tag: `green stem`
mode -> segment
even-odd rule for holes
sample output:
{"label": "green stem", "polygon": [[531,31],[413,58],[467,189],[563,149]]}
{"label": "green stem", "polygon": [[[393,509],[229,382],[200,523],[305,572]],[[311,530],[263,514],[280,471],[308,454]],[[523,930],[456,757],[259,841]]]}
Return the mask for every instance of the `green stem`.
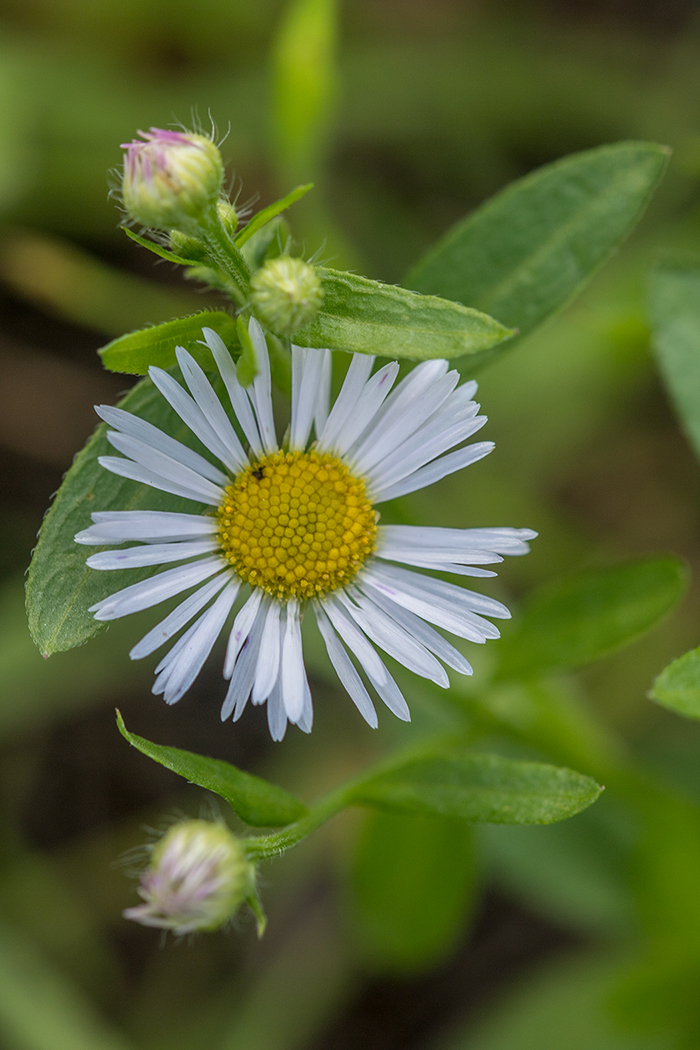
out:
{"label": "green stem", "polygon": [[266,836],[252,837],[245,839],[245,848],[250,860],[257,861],[280,855],[300,842],[308,835],[349,804],[349,785],[347,784],[321,799],[303,818],[281,830]]}
{"label": "green stem", "polygon": [[213,213],[204,230],[204,240],[211,262],[226,276],[233,286],[231,290],[239,306],[245,305],[248,300],[251,273],[247,263],[241,252],[234,244],[219,219],[218,214]]}

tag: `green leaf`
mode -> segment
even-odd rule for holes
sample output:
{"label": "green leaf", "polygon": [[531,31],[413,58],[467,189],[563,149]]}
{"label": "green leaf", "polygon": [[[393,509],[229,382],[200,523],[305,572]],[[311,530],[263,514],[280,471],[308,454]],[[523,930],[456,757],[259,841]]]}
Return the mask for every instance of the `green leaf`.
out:
{"label": "green leaf", "polygon": [[182,749],[156,744],[129,732],[125,726],[121,714],[117,710],[117,725],[124,738],[145,755],[193,783],[217,794],[229,803],[243,822],[254,827],[282,827],[299,819],[307,813],[306,807],[298,800],[283,789],[259,777],[244,772],[224,761],[205,757]]}
{"label": "green leaf", "polygon": [[378,811],[370,813],[361,834],[354,868],[352,929],[356,932],[365,956],[373,967],[392,972],[419,970],[435,964],[447,954],[461,934],[474,897],[475,883],[472,830],[465,822],[452,818]]}
{"label": "green leaf", "polygon": [[697,455],[700,455],[700,263],[693,265],[663,266],[652,274],[650,289],[650,309],[652,325],[652,342],[662,375],[669,390],[682,425]]}
{"label": "green leaf", "polygon": [[[145,509],[182,511],[196,513],[205,510],[203,506],[112,474],[99,465],[98,456],[114,453],[106,438],[107,425],[101,424],[75,459],[44,519],[28,573],[26,597],[30,631],[36,644],[45,656],[82,644],[104,627],[88,611],[89,607],[123,587],[149,576],[158,569],[99,571],[86,568],[86,556],[100,548],[77,545],[73,539],[75,533],[90,526],[92,511]],[[122,408],[140,416],[184,443],[194,442],[190,431],[148,379],[142,379],[118,405]]]}
{"label": "green leaf", "polygon": [[237,340],[235,319],[221,311],[204,311],[194,315],[126,334],[112,341],[98,351],[106,368],[116,372],[143,375],[147,374],[149,367],[156,366],[167,369],[177,365],[175,346],[185,346],[202,366],[211,372],[215,367],[211,352],[201,344],[203,327],[209,327],[216,331],[227,345],[235,344]]}
{"label": "green leaf", "polygon": [[649,694],[650,698],[682,715],[700,719],[700,647],[686,653],[669,664],[656,678]]}
{"label": "green leaf", "polygon": [[316,348],[329,348],[396,358],[424,359],[453,357],[482,351],[511,336],[513,332],[483,313],[437,297],[417,294],[396,286],[383,284],[357,275],[318,267],[324,293],[323,304],[312,322],[294,335],[298,345]]}
{"label": "green leaf", "polygon": [[178,255],[170,251],[159,244],[145,237],[138,235],[128,227],[122,227],[126,235],[132,240],[153,253],[166,260],[175,264],[188,266],[193,265],[197,265],[201,260],[188,259]]}
{"label": "green leaf", "polygon": [[623,142],[575,154],[538,170],[505,189],[451,229],[410,272],[403,284],[426,294],[439,295],[480,309],[523,334],[529,333],[577,294],[595,271],[625,239],[641,217],[665,169],[670,151],[665,146],[642,142]]}
{"label": "green leaf", "polygon": [[369,778],[351,789],[348,796],[349,802],[415,813],[435,814],[447,817],[457,817],[473,823],[546,824],[569,817],[591,805],[603,789],[590,778],[570,770],[542,764],[510,760],[493,754],[458,753],[430,755],[410,759]]}
{"label": "green leaf", "polygon": [[688,584],[687,568],[682,560],[668,556],[637,559],[604,569],[587,570],[551,585],[535,597],[522,616],[516,633],[503,638],[499,646],[499,678],[515,678],[575,667],[597,659],[637,639],[658,623],[678,603]]}
{"label": "green leaf", "polygon": [[297,187],[284,197],[263,209],[255,215],[235,238],[234,242],[238,248],[242,248],[245,243],[264,226],[297,201],[307,194],[314,187],[313,182]]}

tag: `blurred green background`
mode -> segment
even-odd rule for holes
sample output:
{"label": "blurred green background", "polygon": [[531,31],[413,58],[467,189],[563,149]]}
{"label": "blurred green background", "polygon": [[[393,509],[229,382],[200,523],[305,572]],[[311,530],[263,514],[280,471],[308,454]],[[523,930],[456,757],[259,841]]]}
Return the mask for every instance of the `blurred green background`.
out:
{"label": "blurred green background", "polygon": [[[625,138],[652,139],[675,148],[669,173],[638,231],[577,302],[518,349],[478,375],[494,455],[409,501],[415,520],[425,524],[530,526],[541,532],[530,556],[506,563],[491,589],[514,608],[539,582],[634,554],[673,551],[700,561],[700,474],[655,373],[644,306],[648,268],[665,249],[700,253],[700,5],[685,0],[354,0],[308,0],[294,8],[277,0],[7,0],[0,9],[0,473],[3,501],[0,517],[0,1045],[11,1050],[507,1050],[656,1050],[700,1046],[698,1011],[700,860],[700,730],[644,699],[653,678],[669,660],[700,642],[698,589],[648,638],[555,687],[597,714],[652,785],[643,816],[623,791],[610,790],[588,813],[548,828],[487,828],[461,840],[436,821],[344,815],[262,875],[269,930],[261,943],[244,917],[236,931],[176,944],[120,918],[137,893],[115,860],[175,813],[208,814],[213,803],[128,747],[113,724],[117,704],[133,732],[229,760],[311,798],[394,745],[451,725],[452,711],[416,680],[406,689],[415,719],[409,728],[383,717],[376,734],[367,729],[313,647],[308,650],[317,719],[311,738],[291,730],[283,745],[270,744],[262,710],[251,708],[237,725],[218,720],[224,689],[216,660],[172,711],[150,694],[152,668],[126,660],[140,624],[119,623],[87,647],[43,661],[27,636],[21,580],[43,512],[94,421],[92,403],[117,399],[130,380],[102,372],[94,350],[115,334],[220,302],[126,239],[104,178],[138,128],[215,120],[235,197],[265,205],[303,179],[318,188],[289,214],[296,240],[328,262],[394,283],[448,226],[510,181],[569,152]],[[424,859],[443,856],[446,836],[455,852],[448,872]],[[474,656],[477,682],[490,660],[488,647]]]}

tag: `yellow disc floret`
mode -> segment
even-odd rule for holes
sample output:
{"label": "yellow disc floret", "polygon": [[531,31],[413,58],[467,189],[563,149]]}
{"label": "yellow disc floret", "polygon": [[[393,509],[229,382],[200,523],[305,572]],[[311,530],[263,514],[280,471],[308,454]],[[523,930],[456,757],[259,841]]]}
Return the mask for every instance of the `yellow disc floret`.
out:
{"label": "yellow disc floret", "polygon": [[347,584],[355,575],[375,546],[377,530],[375,514],[366,494],[364,480],[354,476],[336,456],[312,451],[305,452],[277,452],[263,457],[239,474],[227,489],[225,498],[217,513],[220,526],[219,537],[223,552],[241,578],[253,586],[259,586],[279,599],[297,598],[302,600],[320,596]]}

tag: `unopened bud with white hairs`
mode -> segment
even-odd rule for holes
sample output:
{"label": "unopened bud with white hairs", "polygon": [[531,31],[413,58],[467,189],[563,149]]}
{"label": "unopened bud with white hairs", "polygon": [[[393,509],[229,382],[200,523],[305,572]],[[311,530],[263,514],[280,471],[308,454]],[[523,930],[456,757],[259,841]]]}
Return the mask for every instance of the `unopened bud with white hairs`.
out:
{"label": "unopened bud with white hairs", "polygon": [[255,868],[247,857],[241,841],[223,823],[204,820],[185,820],[171,827],[153,847],[147,870],[141,875],[139,891],[144,903],[124,910],[124,916],[145,925],[170,930],[178,935],[218,929],[230,920],[244,901],[255,896]]}
{"label": "unopened bud with white hairs", "polygon": [[251,278],[251,305],[256,316],[265,327],[274,334],[283,337],[289,337],[312,321],[323,300],[323,289],[315,269],[301,259],[284,255],[266,262]]}
{"label": "unopened bud with white hairs", "polygon": [[224,173],[223,164],[219,150],[211,139],[201,134],[151,128],[148,133],[138,132],[144,141],[135,140],[122,146],[125,150],[122,189],[123,202],[129,217],[146,226],[161,229],[176,229],[186,233],[195,233],[198,223],[217,202],[221,191]]}

